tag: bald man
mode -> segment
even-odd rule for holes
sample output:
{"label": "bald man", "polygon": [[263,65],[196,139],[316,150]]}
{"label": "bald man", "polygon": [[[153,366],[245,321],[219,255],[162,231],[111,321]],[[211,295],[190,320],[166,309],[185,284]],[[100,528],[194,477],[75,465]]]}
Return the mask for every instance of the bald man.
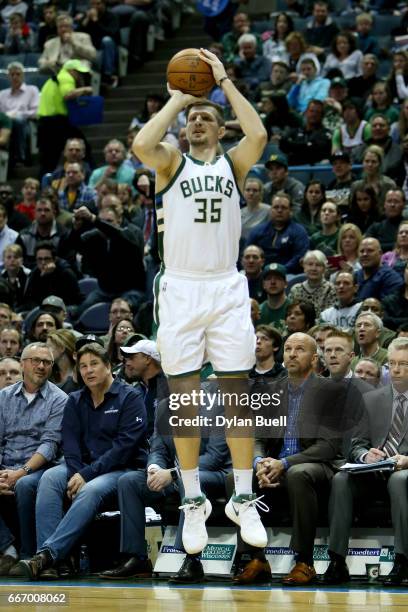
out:
{"label": "bald man", "polygon": [[[332,436],[327,428],[327,405],[332,408],[331,417],[342,412],[348,392],[342,383],[318,377],[313,372],[317,359],[317,344],[313,338],[303,333],[293,333],[286,341],[284,347],[284,363],[289,376],[277,382],[275,391],[280,392],[281,402],[277,412],[286,416],[286,425],[268,433],[265,427],[265,438],[257,438],[254,464],[260,490],[272,512],[277,506],[275,495],[279,494],[281,489],[286,488],[289,499],[293,525],[292,537],[290,545],[295,552],[295,565],[290,573],[282,579],[285,586],[298,586],[312,583],[317,576],[313,564],[313,550],[319,511],[319,499],[324,499],[323,491],[327,489],[334,474],[334,468],[340,456],[340,444],[336,432]],[[254,567],[258,559],[254,559],[250,562]]]}
{"label": "bald man", "polygon": [[355,276],[358,286],[358,290],[356,298],[359,302],[369,297],[378,299],[381,301],[387,296],[397,292],[403,286],[404,281],[401,275],[394,271],[391,267],[381,264],[382,251],[379,241],[374,238],[365,238],[360,242],[359,253],[359,258],[362,268],[358,270]]}

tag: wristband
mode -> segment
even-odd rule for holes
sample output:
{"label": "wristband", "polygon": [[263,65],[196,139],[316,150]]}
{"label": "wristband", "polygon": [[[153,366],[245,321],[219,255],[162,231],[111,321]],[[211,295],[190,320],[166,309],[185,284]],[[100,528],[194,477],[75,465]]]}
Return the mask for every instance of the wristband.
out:
{"label": "wristband", "polygon": [[219,81],[217,85],[219,86],[217,87],[221,87],[221,86],[223,82],[223,81],[228,80],[229,80],[229,77],[225,75],[225,76],[222,77]]}

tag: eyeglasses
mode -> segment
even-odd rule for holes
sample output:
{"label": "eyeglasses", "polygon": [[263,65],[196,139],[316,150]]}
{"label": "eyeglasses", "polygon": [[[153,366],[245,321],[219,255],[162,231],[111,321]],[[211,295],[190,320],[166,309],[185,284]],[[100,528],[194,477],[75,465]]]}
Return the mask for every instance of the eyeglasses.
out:
{"label": "eyeglasses", "polygon": [[53,366],[53,361],[48,359],[43,359],[36,357],[27,357],[21,360],[23,361],[30,360],[32,364],[34,367],[41,365],[42,362],[46,368],[48,368]]}
{"label": "eyeglasses", "polygon": [[134,331],[133,328],[127,327],[119,327],[118,326],[117,331],[122,332],[132,332]]}

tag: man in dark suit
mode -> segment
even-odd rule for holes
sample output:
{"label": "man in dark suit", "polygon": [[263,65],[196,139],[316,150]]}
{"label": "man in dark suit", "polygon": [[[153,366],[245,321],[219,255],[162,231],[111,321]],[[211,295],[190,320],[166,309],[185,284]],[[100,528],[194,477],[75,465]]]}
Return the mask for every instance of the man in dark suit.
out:
{"label": "man in dark suit", "polygon": [[[282,581],[287,586],[296,586],[308,584],[315,580],[316,574],[313,564],[313,551],[319,508],[319,499],[331,481],[337,461],[342,461],[341,456],[342,437],[341,428],[349,427],[344,409],[346,405],[356,405],[356,400],[344,383],[318,377],[313,372],[317,359],[317,346],[314,339],[303,333],[294,333],[286,340],[284,348],[284,362],[289,377],[274,384],[281,395],[279,412],[286,417],[286,426],[266,429],[257,437],[255,467],[259,486],[266,498],[266,503],[273,509],[276,505],[273,497],[283,488],[287,490],[293,522],[291,545],[296,554],[296,563],[293,569]],[[255,559],[243,570],[253,578],[257,571]]]}
{"label": "man in dark suit", "polygon": [[[120,478],[118,484],[118,494],[121,517],[121,538],[120,549],[123,556],[123,563],[114,569],[103,572],[100,576],[106,579],[124,580],[133,577],[151,577],[152,566],[146,555],[145,534],[145,507],[150,506],[157,507],[162,505],[166,496],[174,494],[184,497],[173,438],[171,434],[169,404],[168,400],[163,399],[156,409],[154,434],[150,442],[151,448],[147,463],[147,472],[141,470],[129,472]],[[225,478],[233,470],[226,439],[214,430],[214,433],[202,431],[199,461],[200,482],[204,493],[211,499],[225,496]],[[188,583],[203,582],[204,574],[199,555],[191,555],[187,554],[178,574],[172,577],[171,582]],[[184,550],[181,536],[185,513],[181,512],[175,546],[178,550]],[[203,388],[206,393],[216,393],[217,387],[212,383],[203,383]],[[211,418],[221,413],[221,407],[214,406],[211,412]],[[200,415],[210,414],[203,405],[200,409]]]}
{"label": "man in dark suit", "polygon": [[337,474],[333,480],[329,506],[330,525],[329,553],[331,562],[323,578],[324,584],[338,584],[348,580],[349,576],[345,560],[348,548],[348,541],[353,515],[353,504],[356,496],[366,500],[389,496],[395,540],[395,560],[393,569],[384,581],[384,585],[391,586],[400,585],[404,579],[408,578],[408,496],[407,492],[408,474],[408,338],[397,338],[390,343],[388,350],[391,384],[363,395],[366,411],[353,439],[349,459],[353,463],[376,463],[388,457],[393,457],[396,461],[395,471],[386,479],[373,473],[354,475],[342,472]]}

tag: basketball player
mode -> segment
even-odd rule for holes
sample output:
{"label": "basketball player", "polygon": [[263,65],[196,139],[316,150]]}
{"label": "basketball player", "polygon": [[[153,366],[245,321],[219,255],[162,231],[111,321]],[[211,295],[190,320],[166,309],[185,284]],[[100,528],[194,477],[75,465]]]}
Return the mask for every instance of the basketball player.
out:
{"label": "basketball player", "polygon": [[[164,107],[138,133],[133,144],[133,152],[145,165],[156,169],[156,201],[159,247],[163,264],[155,282],[155,318],[159,325],[157,340],[162,359],[162,366],[169,379],[171,392],[179,394],[199,390],[199,376],[205,355],[212,364],[220,382],[221,390],[231,384],[231,377],[246,377],[254,362],[255,338],[250,316],[250,304],[246,278],[237,272],[236,265],[241,227],[239,201],[245,178],[249,170],[258,160],[266,143],[266,132],[257,113],[227,76],[223,64],[213,53],[200,48],[200,58],[211,66],[215,80],[227,97],[239,121],[245,136],[228,154],[217,156],[218,145],[225,132],[222,110],[207,100],[169,89],[171,97]],[[201,491],[198,472],[199,428],[191,428],[186,434],[176,434],[175,441],[185,493],[182,505],[185,515],[183,542],[187,554],[197,554],[203,550],[208,540],[205,522],[211,511],[211,504]],[[235,493],[226,506],[226,515],[240,526],[243,540],[253,546],[264,547],[268,540],[256,508],[260,503],[252,492],[253,432],[243,437],[235,437],[226,433],[234,467]],[[186,109],[189,153],[183,155],[171,145],[160,141],[182,109]],[[178,417],[192,416],[198,412],[191,405],[178,410]],[[227,416],[231,407],[225,406]]]}

